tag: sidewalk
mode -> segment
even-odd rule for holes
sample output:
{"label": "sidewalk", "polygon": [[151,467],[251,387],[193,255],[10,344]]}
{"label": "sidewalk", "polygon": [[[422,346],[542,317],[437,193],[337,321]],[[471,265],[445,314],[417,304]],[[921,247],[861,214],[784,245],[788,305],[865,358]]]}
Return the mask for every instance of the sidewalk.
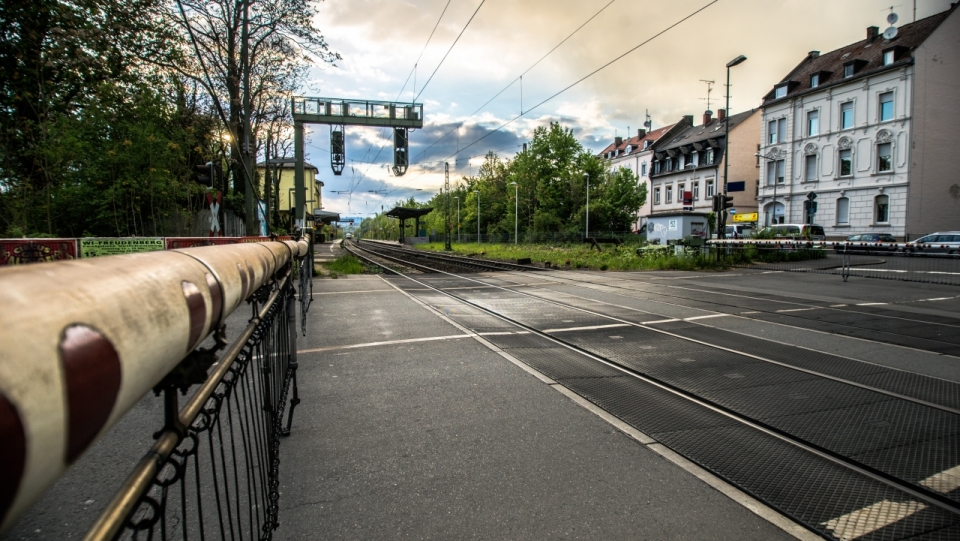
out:
{"label": "sidewalk", "polygon": [[792,537],[611,424],[546,383],[375,276],[351,276],[343,280],[316,279],[307,336],[298,338],[300,406],[296,410],[292,433],[281,445],[280,539],[711,539],[774,540]]}

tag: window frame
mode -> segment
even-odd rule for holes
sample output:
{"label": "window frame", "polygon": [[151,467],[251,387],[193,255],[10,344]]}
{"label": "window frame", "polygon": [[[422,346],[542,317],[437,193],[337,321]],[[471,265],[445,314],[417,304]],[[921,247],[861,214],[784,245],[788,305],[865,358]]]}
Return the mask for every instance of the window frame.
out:
{"label": "window frame", "polygon": [[[894,91],[889,91],[883,92],[878,95],[878,122],[890,121],[894,119],[895,113],[895,105],[894,107],[895,100]],[[884,103],[889,104],[889,116],[884,117]],[[889,97],[889,100],[885,102],[884,99],[885,96]]]}
{"label": "window frame", "polygon": [[699,199],[699,183],[698,181],[694,181],[693,183],[692,181],[692,188],[693,200],[695,201]]}
{"label": "window frame", "polygon": [[[838,174],[838,178],[846,178],[854,176],[853,155],[853,151],[852,147],[847,149],[840,149],[838,152]],[[850,166],[847,174],[843,174],[844,153],[848,153]]]}
{"label": "window frame", "polygon": [[883,51],[882,58],[882,65],[887,66],[893,64],[896,60],[896,55],[894,49],[888,49]]}
{"label": "window frame", "polygon": [[781,85],[775,86],[774,91],[774,99],[778,99],[786,97],[788,90],[788,85],[785,84]]}
{"label": "window frame", "polygon": [[815,73],[810,76],[810,88],[815,88],[819,86],[820,84],[820,75],[819,73]]}
{"label": "window frame", "polygon": [[[840,103],[840,113],[839,115],[840,125],[839,129],[842,130],[849,129],[853,129],[855,125],[855,105],[852,100]],[[844,109],[845,105],[849,107],[849,125],[846,125],[845,120]]]}
{"label": "window frame", "polygon": [[[804,181],[809,182],[817,181],[818,179],[817,169],[818,163],[818,157],[816,153],[804,155]],[[811,172],[811,158],[813,162],[812,173]]]}
{"label": "window frame", "polygon": [[[849,225],[849,216],[850,202],[849,198],[845,196],[842,196],[836,199],[835,220],[835,224],[838,226]],[[841,202],[844,202],[846,206],[845,211],[844,219],[841,221]]]}
{"label": "window frame", "polygon": [[654,187],[654,199],[653,204],[656,205],[660,204],[661,200],[661,190],[660,186],[656,186],[658,187]]}
{"label": "window frame", "polygon": [[[889,203],[890,199],[888,195],[884,194],[879,194],[874,199],[874,224],[880,225],[881,224],[889,224],[890,212]],[[881,220],[881,210],[884,212]]]}
{"label": "window frame", "polygon": [[668,184],[665,188],[664,204],[672,204],[673,196],[673,186]]}
{"label": "window frame", "polygon": [[647,176],[647,162],[645,161],[641,163],[641,177]]}
{"label": "window frame", "polygon": [[715,180],[711,179],[706,181],[704,199],[708,199],[713,197],[716,193],[716,187]]}
{"label": "window frame", "polygon": [[[820,135],[819,128],[819,109],[815,109],[807,111],[807,135],[811,137]],[[816,125],[816,129],[814,131],[811,121],[814,121]]]}
{"label": "window frame", "polygon": [[856,68],[855,63],[852,61],[844,64],[843,67],[843,78],[849,78],[856,74]]}
{"label": "window frame", "polygon": [[[876,170],[877,174],[888,173],[893,173],[893,146],[892,142],[888,141],[889,142],[879,143],[876,146],[877,153]],[[883,163],[882,158],[885,156],[881,154],[881,148],[885,147],[890,151],[886,156],[888,159],[886,164],[887,168],[883,169]]]}
{"label": "window frame", "polygon": [[713,164],[714,162],[714,149],[711,147],[706,150],[705,159],[705,164]]}

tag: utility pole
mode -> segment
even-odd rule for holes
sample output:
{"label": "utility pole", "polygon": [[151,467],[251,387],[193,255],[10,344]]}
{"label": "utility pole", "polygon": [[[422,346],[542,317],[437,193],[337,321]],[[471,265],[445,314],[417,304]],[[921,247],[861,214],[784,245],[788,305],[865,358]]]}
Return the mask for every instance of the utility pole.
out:
{"label": "utility pole", "polygon": [[444,228],[445,234],[445,244],[444,251],[452,251],[450,233],[450,193],[449,170],[449,163],[445,161],[444,165],[445,181],[444,183],[445,199]]}
{"label": "utility pole", "polygon": [[246,179],[245,188],[245,194],[246,236],[258,236],[260,232],[257,199],[255,188],[254,160],[255,142],[252,136],[252,126],[251,122],[252,110],[250,91],[250,76],[251,68],[249,44],[249,6],[250,0],[243,0],[243,15],[241,43],[241,51],[243,86],[244,133],[242,155]]}

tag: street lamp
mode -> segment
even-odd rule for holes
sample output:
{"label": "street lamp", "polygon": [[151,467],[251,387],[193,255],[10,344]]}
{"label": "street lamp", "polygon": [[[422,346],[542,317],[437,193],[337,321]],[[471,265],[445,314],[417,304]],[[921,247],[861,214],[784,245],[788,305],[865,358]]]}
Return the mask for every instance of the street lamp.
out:
{"label": "street lamp", "polygon": [[585,238],[589,238],[589,174],[584,172],[584,176],[586,183],[586,227]]}
{"label": "street lamp", "polygon": [[[730,158],[728,154],[729,140],[729,129],[730,107],[729,103],[730,93],[730,69],[748,59],[745,55],[740,55],[726,64],[727,71],[725,121],[724,152],[724,167],[723,194],[725,198],[727,194],[728,174],[729,164]],[[725,239],[725,226],[726,218],[725,209],[721,209],[719,218],[718,229],[718,239]]]}
{"label": "street lamp", "polygon": [[473,190],[477,198],[477,205],[478,209],[477,211],[477,215],[478,239],[477,237],[478,246],[480,243],[480,233],[481,229],[480,222],[480,194],[479,190]]}
{"label": "street lamp", "polygon": [[460,213],[459,196],[454,196],[454,200],[455,198],[457,202],[457,218],[458,224],[457,228],[458,238],[458,243],[461,243],[460,219]]}
{"label": "street lamp", "polygon": [[517,216],[518,212],[518,186],[517,182],[510,182],[515,188],[515,245],[519,244],[518,243],[518,220]]}

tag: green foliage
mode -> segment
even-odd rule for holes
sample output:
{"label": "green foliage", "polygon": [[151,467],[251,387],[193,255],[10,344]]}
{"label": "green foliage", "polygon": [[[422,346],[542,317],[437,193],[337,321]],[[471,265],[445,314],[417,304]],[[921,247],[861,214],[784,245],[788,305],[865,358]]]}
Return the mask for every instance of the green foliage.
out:
{"label": "green foliage", "polygon": [[335,278],[337,274],[358,274],[363,273],[364,267],[361,261],[354,256],[349,254],[340,257],[331,262],[322,263],[323,266],[331,272],[331,276]]}

